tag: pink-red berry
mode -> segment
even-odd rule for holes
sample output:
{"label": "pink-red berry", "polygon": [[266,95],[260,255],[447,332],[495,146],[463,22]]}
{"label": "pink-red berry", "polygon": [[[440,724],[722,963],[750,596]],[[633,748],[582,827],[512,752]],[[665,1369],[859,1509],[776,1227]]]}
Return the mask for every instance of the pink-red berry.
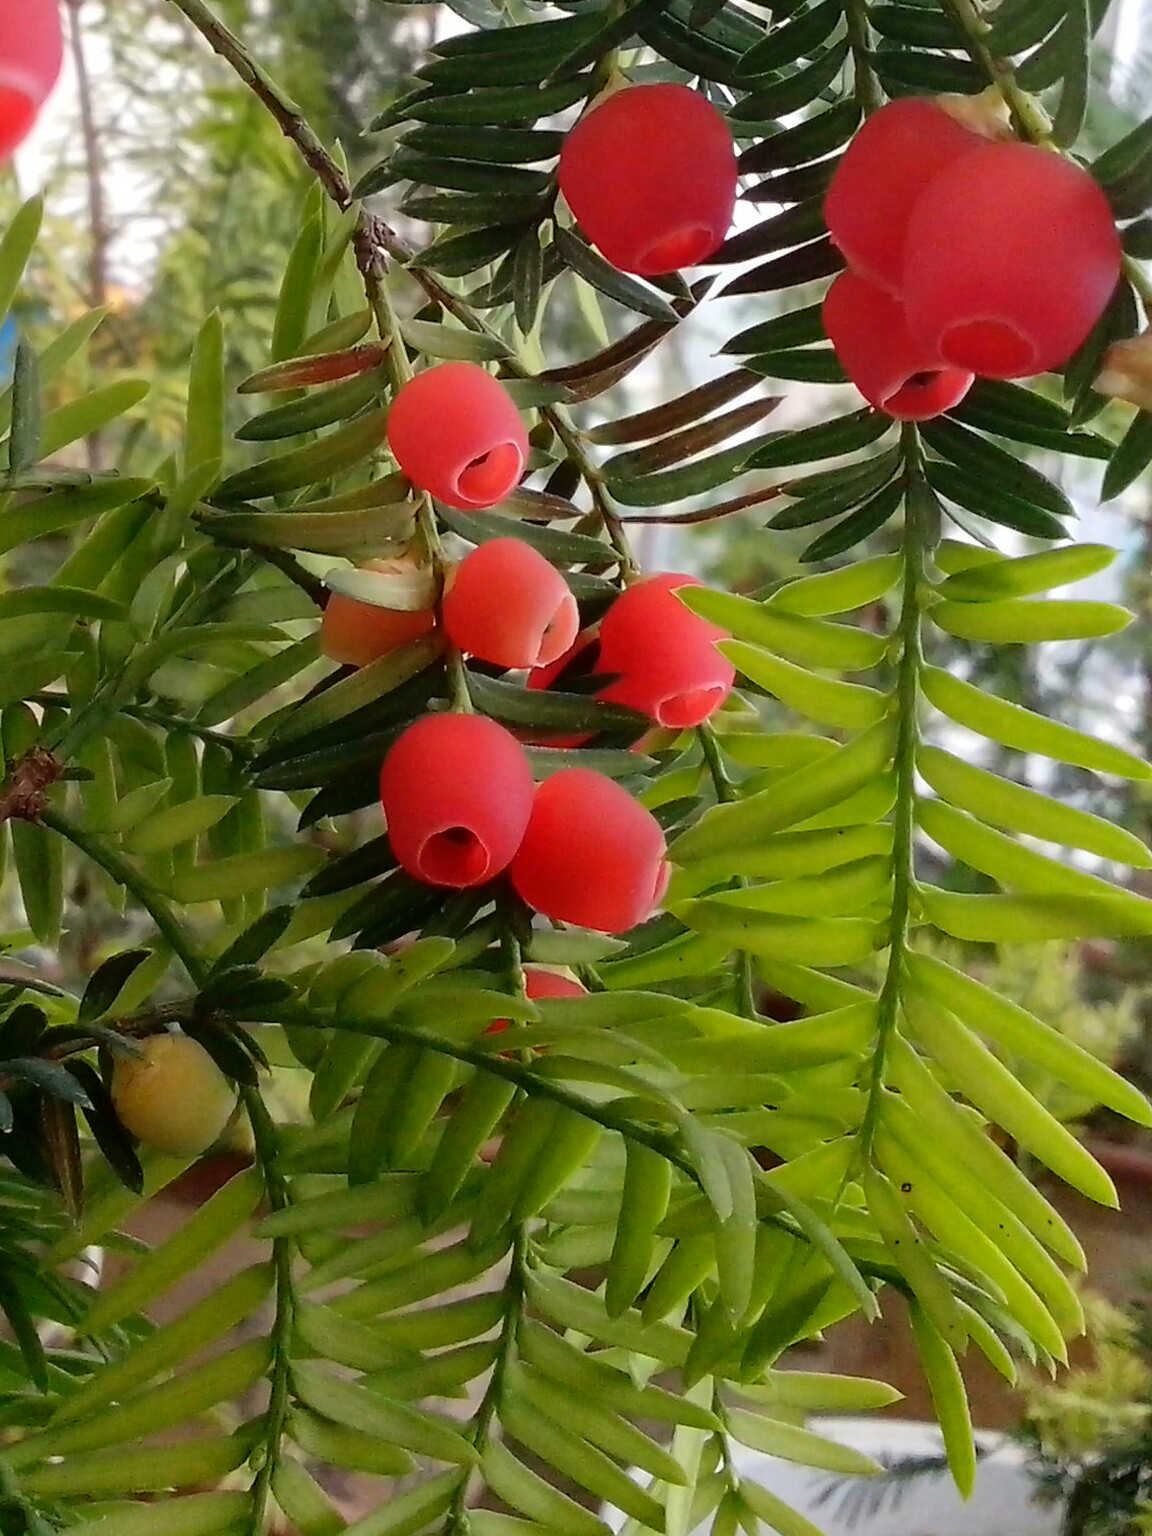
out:
{"label": "pink-red berry", "polygon": [[625,705],[649,716],[656,724],[677,729],[698,725],[718,709],[730,694],[735,676],[733,665],[717,650],[716,642],[729,637],[723,629],[691,613],[673,594],[678,587],[697,584],[692,576],[666,572],[626,588],[607,613],[601,625],[598,671],[616,677],[598,696],[604,700]]}
{"label": "pink-red berry", "polygon": [[676,83],[622,88],[599,103],[568,133],[557,169],[560,187],[581,229],[607,260],[620,269],[646,276],[666,273],[704,261],[723,242],[731,222],[737,189],[737,168],[730,131],[720,113],[699,93]]}
{"label": "pink-red berry", "polygon": [[63,46],[59,0],[7,0],[0,7],[0,161],[6,160],[25,138],[58,79],[62,63]]}
{"label": "pink-red berry", "polygon": [[[362,667],[399,648],[431,633],[436,626],[436,615],[433,609],[405,611],[384,608],[332,591],[324,608],[320,632],[320,650],[327,658],[342,665]],[[389,570],[389,561],[369,562],[365,569]]]}
{"label": "pink-red berry", "polygon": [[844,154],[827,192],[824,208],[826,223],[832,238],[851,268],[891,293],[903,288],[905,241],[913,209],[930,183],[943,169],[987,142],[930,101],[907,97],[884,106],[864,123]]}
{"label": "pink-red berry", "polygon": [[[525,983],[525,994],[529,1000],[543,999],[572,998],[585,995],[586,989],[577,981],[554,971],[538,967],[527,966],[524,971]],[[485,1034],[502,1033],[510,1027],[510,1019],[497,1019],[486,1029]]]}
{"label": "pink-red berry", "polygon": [[560,659],[574,643],[580,622],[577,604],[562,575],[537,551],[520,539],[511,537],[494,539],[476,548],[459,566],[442,602],[443,625],[451,641],[461,650],[498,666],[520,669],[546,666]]}
{"label": "pink-red berry", "polygon": [[528,827],[510,872],[514,887],[525,902],[547,917],[610,933],[621,933],[649,918],[664,892],[668,877],[665,838],[657,820],[617,783],[591,770],[576,768],[559,771],[537,787]]}
{"label": "pink-red berry", "polygon": [[909,225],[905,250],[904,297],[910,331],[952,365],[994,378],[1017,378],[1061,367],[1082,343],[1110,301],[1121,273],[1122,249],[1105,194],[1087,171],[1049,150],[1015,142],[984,144],[939,172],[918,202]]}
{"label": "pink-red berry", "polygon": [[381,798],[392,848],[401,866],[413,877],[428,884],[462,889],[488,882],[507,868],[521,843],[533,804],[533,778],[521,745],[496,722],[474,715],[441,714],[425,716],[406,730],[387,755],[381,772]]}
{"label": "pink-red berry", "polygon": [[899,420],[926,420],[952,408],[963,398],[973,383],[973,373],[946,365],[937,353],[911,336],[901,301],[853,272],[843,272],[832,283],[823,305],[824,327],[848,376],[870,404]]}
{"label": "pink-red berry", "polygon": [[528,455],[528,437],[523,421],[506,387],[476,363],[455,360],[437,365],[415,376],[401,388],[391,406],[388,422],[388,444],[400,467],[413,484],[453,508],[478,511],[502,501],[520,481]]}

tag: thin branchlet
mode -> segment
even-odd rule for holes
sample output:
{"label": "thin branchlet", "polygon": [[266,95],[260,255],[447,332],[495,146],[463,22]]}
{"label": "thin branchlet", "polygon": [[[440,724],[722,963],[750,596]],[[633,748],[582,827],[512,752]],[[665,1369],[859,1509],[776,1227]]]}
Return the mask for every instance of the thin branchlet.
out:
{"label": "thin branchlet", "polygon": [[904,569],[895,698],[897,706],[897,735],[894,766],[897,786],[894,825],[892,905],[889,920],[887,965],[878,1001],[876,1033],[867,1088],[867,1105],[858,1135],[857,1161],[870,1161],[883,1099],[888,1050],[899,1021],[915,884],[916,753],[919,737],[921,638],[925,552],[928,535],[925,500],[928,494],[918,429],[907,423],[902,433],[905,473]]}

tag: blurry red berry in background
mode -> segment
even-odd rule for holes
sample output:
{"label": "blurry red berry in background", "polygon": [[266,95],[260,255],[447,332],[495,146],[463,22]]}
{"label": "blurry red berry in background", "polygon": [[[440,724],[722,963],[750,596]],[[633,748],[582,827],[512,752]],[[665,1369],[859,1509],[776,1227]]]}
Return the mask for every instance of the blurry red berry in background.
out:
{"label": "blurry red berry in background", "polygon": [[506,730],[491,720],[472,715],[442,714],[426,716],[407,729],[389,752],[381,772],[381,798],[392,847],[401,866],[415,878],[431,885],[462,888],[483,884],[507,868],[521,842],[533,804],[533,778],[522,748]]}
{"label": "blurry red berry in background", "polygon": [[833,177],[824,204],[825,219],[832,238],[851,268],[892,293],[902,290],[905,240],[914,206],[933,179],[957,159],[987,143],[930,101],[908,98],[889,103],[865,121],[847,149]]}
{"label": "blurry red berry in background", "polygon": [[691,613],[674,595],[676,587],[699,584],[689,575],[667,573],[648,578],[625,590],[609,610],[601,625],[599,671],[617,677],[598,697],[639,710],[662,726],[679,729],[698,725],[722,705],[732,690],[735,674],[732,664],[717,650],[715,642],[729,637],[723,629]]}
{"label": "blurry red berry in background", "polygon": [[[406,644],[430,634],[436,626],[435,610],[402,611],[385,608],[332,591],[325,606],[320,631],[320,650],[327,658],[343,665],[363,667]],[[388,571],[390,561],[367,562],[363,569]]]}
{"label": "blurry red berry in background", "polygon": [[986,144],[942,171],[918,203],[908,230],[904,295],[909,329],[950,363],[990,378],[1017,378],[1061,367],[1082,343],[1109,303],[1121,273],[1122,249],[1105,194],[1086,170],[1050,151],[1015,142]]}
{"label": "blurry red berry in background", "polygon": [[28,134],[58,78],[62,64],[63,42],[58,0],[5,0],[0,6],[0,162],[10,156]]}
{"label": "blurry red berry in background", "polygon": [[842,272],[833,283],[823,303],[823,325],[847,374],[868,403],[900,420],[926,420],[952,408],[964,397],[975,379],[971,372],[946,366],[931,348],[916,341],[908,330],[902,302],[853,272]]}
{"label": "blurry red berry in background", "polygon": [[678,83],[626,87],[607,97],[572,128],[561,151],[558,170],[559,185],[582,231],[610,263],[622,270],[650,276],[671,272],[704,261],[724,241],[731,223],[737,190],[737,169],[730,130],[719,112],[700,93]]}
{"label": "blurry red berry in background", "polygon": [[391,406],[388,423],[388,443],[400,467],[416,487],[457,509],[474,510],[490,507],[505,498],[521,479],[528,453],[527,431],[515,404],[503,384],[474,362],[456,361],[439,364],[415,376],[401,388]]}
{"label": "blurry red berry in background", "polygon": [[656,819],[617,783],[591,770],[576,768],[559,771],[537,787],[528,828],[510,871],[513,885],[523,900],[545,916],[609,933],[623,932],[648,918],[664,893],[668,876],[665,837]]}
{"label": "blurry red berry in background", "polygon": [[574,998],[585,994],[586,989],[577,981],[554,971],[537,967],[525,968],[526,994],[530,1000],[543,999]]}
{"label": "blurry red berry in background", "polygon": [[509,668],[527,668],[549,664],[564,656],[575,640],[580,623],[576,601],[562,575],[541,554],[519,538],[510,537],[491,540],[476,548],[460,565],[442,603],[443,624],[450,639],[461,650],[493,664]]}
{"label": "blurry red berry in background", "polygon": [[[525,967],[525,994],[529,1000],[541,999],[571,998],[585,995],[586,990],[579,982],[553,971],[536,967]],[[510,1019],[497,1019],[485,1030],[486,1034],[502,1033],[510,1027]]]}

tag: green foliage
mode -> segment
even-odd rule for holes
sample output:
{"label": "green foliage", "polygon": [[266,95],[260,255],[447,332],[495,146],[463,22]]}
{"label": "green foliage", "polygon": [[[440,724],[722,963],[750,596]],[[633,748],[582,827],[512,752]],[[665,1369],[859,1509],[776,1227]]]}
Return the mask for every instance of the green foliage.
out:
{"label": "green foliage", "polygon": [[[1061,1362],[1082,1326],[1076,1236],[998,1144],[996,1131],[1092,1200],[1116,1202],[1110,1180],[1064,1123],[1097,1103],[1150,1126],[1145,1099],[1115,1072],[1050,951],[1026,989],[1008,957],[966,975],[951,945],[1148,937],[1152,903],[1086,863],[1152,864],[1134,833],[1011,778],[1009,752],[1141,785],[1152,770],[1124,747],[997,696],[936,662],[954,652],[1113,635],[1131,616],[1112,604],[1047,595],[1104,570],[1110,551],[1064,542],[1073,506],[1021,446],[1100,461],[1105,495],[1122,491],[1152,459],[1145,415],[1112,443],[1092,387],[1107,346],[1137,329],[1149,289],[1141,267],[1066,373],[1064,405],[1043,388],[984,382],[953,413],[919,431],[847,401],[818,423],[769,431],[764,378],[844,387],[820,326],[818,286],[841,265],[822,225],[821,195],[844,144],[884,94],[998,87],[1020,135],[1070,147],[1084,118],[1088,39],[1103,7],[1004,2],[989,32],[970,5],[823,0],[774,8],[648,0],[547,19],[457,0],[469,30],[440,40],[376,121],[389,147],[358,181],[202,0],[173,0],[173,19],[197,29],[258,94],[222,95],[216,130],[265,192],[276,293],[256,324],[214,292],[180,330],[186,397],[124,377],[59,386],[101,327],[98,313],[23,347],[0,417],[8,442],[0,544],[26,578],[0,598],[3,835],[30,939],[52,947],[75,916],[77,880],[99,882],[125,933],[75,994],[20,970],[0,994],[0,1301],[12,1338],[0,1348],[3,1514],[25,1530],[77,1526],[128,1536],[158,1519],[176,1536],[260,1529],[273,1506],[307,1536],[343,1530],[323,1470],[426,1481],[381,1496],[356,1533],[604,1536],[603,1503],[647,1531],[811,1530],[804,1518],[734,1472],[728,1442],[853,1476],[872,1464],[806,1428],[807,1415],[884,1406],[883,1385],[780,1369],[789,1346],[903,1293],[957,1483],[969,1487],[975,1463],[959,1358],[972,1343],[1004,1376]],[[315,621],[328,589],[403,610],[434,598],[452,550],[514,530],[562,571],[591,624],[635,571],[630,521],[709,521],[782,497],[768,527],[807,530],[803,573],[753,597],[692,588],[683,601],[727,629],[740,690],[709,726],[677,736],[592,696],[580,678],[550,694],[472,666],[430,637],[355,672],[319,660]],[[427,708],[470,707],[533,733],[579,732],[584,746],[531,748],[539,777],[575,762],[612,774],[660,815],[676,866],[664,914],[617,941],[568,927],[543,932],[501,883],[447,897],[402,873],[372,816],[382,753]],[[554,187],[559,130],[618,73],[695,81],[726,111],[741,148],[746,202],[774,210],[731,236],[704,279],[640,282],[615,271],[575,233]],[[114,1112],[109,1067],[138,1037],[177,1027],[240,1086],[252,1161],[177,1231],[149,1251],[124,1233],[137,1209],[184,1168],[134,1145]],[[453,515],[407,484],[385,453],[388,402],[417,361],[480,360],[507,382],[533,429],[529,480],[490,515]],[[741,366],[637,412],[620,387],[707,299],[763,295],[719,347]],[[146,1314],[252,1219],[260,1259],[158,1330]],[[1152,193],[1145,124],[1093,163],[1130,236]],[[0,308],[16,300],[41,216],[28,204],[0,242]],[[397,209],[432,228],[419,252],[353,198],[406,186]],[[523,961],[571,967],[587,996],[528,1001]],[[550,342],[574,309],[603,334],[591,357]],[[69,445],[98,438],[122,452],[119,471],[75,468]],[[99,1287],[72,1261],[95,1246],[125,1257],[116,1283]],[[414,547],[425,559],[417,579],[352,567]],[[301,199],[266,106],[317,178]],[[134,422],[165,446],[140,474]],[[779,1024],[760,1010],[773,992],[803,1015]],[[264,25],[236,3],[225,19],[259,40]],[[886,552],[852,551],[883,529]]]}

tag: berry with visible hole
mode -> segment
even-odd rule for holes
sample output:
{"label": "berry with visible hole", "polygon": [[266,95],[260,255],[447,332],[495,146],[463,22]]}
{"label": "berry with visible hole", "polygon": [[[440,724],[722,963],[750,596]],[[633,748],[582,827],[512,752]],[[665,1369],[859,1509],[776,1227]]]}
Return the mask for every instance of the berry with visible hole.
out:
{"label": "berry with visible hole", "polygon": [[845,371],[869,404],[899,420],[928,420],[955,406],[967,393],[975,379],[971,372],[947,366],[937,354],[910,335],[901,301],[853,272],[842,272],[831,285],[823,305],[823,324]]}
{"label": "berry with visible hole", "polygon": [[558,167],[559,185],[582,231],[610,263],[622,270],[648,276],[662,275],[706,260],[723,241],[731,224],[737,188],[737,168],[730,130],[719,112],[699,93],[679,83],[631,86],[606,97],[579,121],[565,139]]}
{"label": "berry with visible hole", "polygon": [[640,711],[662,726],[679,729],[699,725],[716,711],[729,696],[736,676],[732,665],[717,648],[716,641],[729,638],[723,629],[692,613],[673,595],[678,587],[698,584],[690,575],[665,573],[644,579],[621,594],[601,623],[598,671],[616,676],[598,697]]}
{"label": "berry with visible hole", "polygon": [[415,878],[427,884],[460,889],[484,884],[505,870],[518,850],[532,809],[533,778],[522,747],[501,725],[475,715],[440,714],[426,716],[408,728],[388,753],[381,772],[381,798],[393,851],[402,867]]}
{"label": "berry with visible hole", "polygon": [[1061,367],[1083,342],[1108,305],[1120,277],[1123,253],[1109,205],[1101,188],[1084,168],[1048,150],[1016,142],[984,144],[939,173],[918,203],[909,226],[906,245],[904,297],[909,330],[953,366],[995,379],[1025,377]]}
{"label": "berry with visible hole", "polygon": [[474,362],[452,361],[429,368],[403,385],[391,405],[388,422],[388,442],[397,463],[414,485],[452,507],[464,510],[481,510],[502,501],[520,480],[529,453],[526,428],[509,393],[499,381]]}
{"label": "berry with visible hole", "polygon": [[454,646],[480,659],[502,667],[522,669],[547,666],[564,656],[576,639],[580,619],[576,602],[563,577],[540,553],[523,541],[512,537],[494,539],[476,548],[459,566],[442,602],[443,625]]}

